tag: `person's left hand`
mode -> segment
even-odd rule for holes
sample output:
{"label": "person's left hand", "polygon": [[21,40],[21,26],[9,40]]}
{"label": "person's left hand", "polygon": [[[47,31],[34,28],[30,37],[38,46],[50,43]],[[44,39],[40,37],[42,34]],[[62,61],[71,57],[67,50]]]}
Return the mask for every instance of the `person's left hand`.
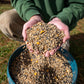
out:
{"label": "person's left hand", "polygon": [[[63,39],[63,43],[65,43],[66,40],[70,39],[69,28],[66,24],[64,24],[59,18],[55,18],[51,20],[48,24],[52,24],[56,25],[57,28],[64,32],[65,35]],[[57,47],[57,48],[46,52],[45,55],[47,57],[51,56],[49,55],[54,55],[54,54],[60,47],[61,46]]]}

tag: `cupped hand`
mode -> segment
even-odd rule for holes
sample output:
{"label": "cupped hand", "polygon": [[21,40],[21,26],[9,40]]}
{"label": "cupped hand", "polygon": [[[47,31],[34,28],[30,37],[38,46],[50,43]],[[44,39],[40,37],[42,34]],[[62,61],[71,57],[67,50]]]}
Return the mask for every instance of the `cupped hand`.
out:
{"label": "cupped hand", "polygon": [[[52,24],[56,25],[57,28],[64,32],[65,35],[63,39],[63,43],[65,43],[66,40],[70,39],[69,28],[66,24],[64,24],[59,18],[55,18],[51,20],[48,24]],[[55,49],[48,51],[45,53],[45,56],[48,57],[51,55],[55,55],[53,54],[59,49],[61,45]]]}
{"label": "cupped hand", "polygon": [[[43,20],[41,18],[39,15],[35,15],[31,17],[29,21],[28,21],[24,24],[22,33],[23,39],[26,43],[26,45],[30,52],[34,52],[34,50],[31,48],[31,47],[27,42],[27,29],[31,28],[33,25]],[[37,51],[35,51],[37,53],[39,52]]]}
{"label": "cupped hand", "polygon": [[35,24],[43,20],[41,18],[39,15],[35,15],[31,17],[29,21],[28,21],[24,24],[22,32],[23,40],[26,41],[27,39],[27,33],[26,32],[28,28],[30,28]]}

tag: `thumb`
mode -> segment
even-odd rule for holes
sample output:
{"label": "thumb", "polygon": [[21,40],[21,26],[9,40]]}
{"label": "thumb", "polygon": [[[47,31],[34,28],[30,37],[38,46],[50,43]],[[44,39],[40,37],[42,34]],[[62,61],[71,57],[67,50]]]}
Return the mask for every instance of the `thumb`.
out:
{"label": "thumb", "polygon": [[26,32],[29,27],[25,24],[23,27],[22,34],[24,42],[25,41],[27,40],[27,33]]}

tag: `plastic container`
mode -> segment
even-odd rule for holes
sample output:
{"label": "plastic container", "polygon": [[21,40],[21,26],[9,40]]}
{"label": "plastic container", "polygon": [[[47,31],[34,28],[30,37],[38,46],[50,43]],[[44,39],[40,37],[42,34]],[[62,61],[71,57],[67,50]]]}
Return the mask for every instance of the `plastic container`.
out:
{"label": "plastic container", "polygon": [[[72,69],[73,77],[72,84],[76,84],[77,77],[78,73],[78,70],[77,65],[75,60],[68,51],[65,50],[61,48],[58,50],[61,51],[62,55],[63,53],[64,56],[68,61]],[[18,55],[19,56],[20,53],[25,49],[25,45],[22,46],[15,50],[15,51],[10,57],[7,68],[7,76],[9,84],[15,84],[15,83],[12,78],[9,71],[9,66],[10,68],[12,61],[13,63],[14,57],[15,59]],[[61,49],[62,49],[63,50],[61,50]]]}

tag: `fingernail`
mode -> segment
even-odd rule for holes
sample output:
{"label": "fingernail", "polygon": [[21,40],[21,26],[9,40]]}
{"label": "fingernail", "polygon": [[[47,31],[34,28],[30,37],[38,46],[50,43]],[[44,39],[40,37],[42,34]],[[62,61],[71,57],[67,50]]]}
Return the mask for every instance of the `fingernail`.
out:
{"label": "fingernail", "polygon": [[45,57],[49,57],[50,54],[48,50],[45,55]]}
{"label": "fingernail", "polygon": [[54,54],[54,50],[53,49],[50,53],[50,55],[53,55]]}

